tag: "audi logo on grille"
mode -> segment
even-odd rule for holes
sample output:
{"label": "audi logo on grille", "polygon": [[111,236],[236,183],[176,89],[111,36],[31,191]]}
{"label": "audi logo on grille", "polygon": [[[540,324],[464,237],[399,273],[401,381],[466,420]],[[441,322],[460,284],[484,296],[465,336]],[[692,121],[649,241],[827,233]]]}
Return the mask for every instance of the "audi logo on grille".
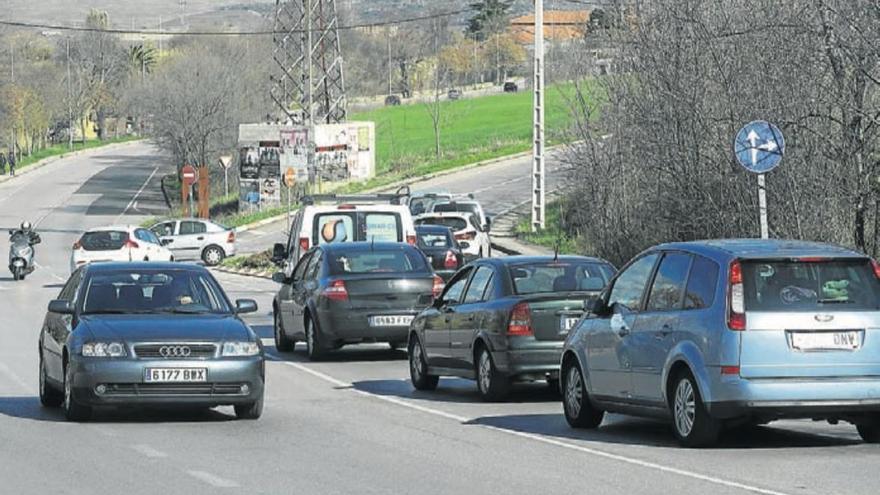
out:
{"label": "audi logo on grille", "polygon": [[159,354],[163,357],[167,358],[176,357],[190,357],[192,350],[187,346],[164,346],[159,349]]}

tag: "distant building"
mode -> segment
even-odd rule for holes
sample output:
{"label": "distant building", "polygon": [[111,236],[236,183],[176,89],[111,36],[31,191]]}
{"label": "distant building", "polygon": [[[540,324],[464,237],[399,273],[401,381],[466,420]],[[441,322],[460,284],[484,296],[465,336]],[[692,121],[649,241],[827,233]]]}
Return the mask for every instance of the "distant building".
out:
{"label": "distant building", "polygon": [[[587,33],[591,12],[587,10],[570,11],[556,10],[549,10],[544,12],[544,36],[546,41],[560,44],[583,39]],[[535,20],[534,14],[528,14],[512,19],[511,24],[511,33],[516,41],[523,45],[533,45],[535,40],[534,24]]]}

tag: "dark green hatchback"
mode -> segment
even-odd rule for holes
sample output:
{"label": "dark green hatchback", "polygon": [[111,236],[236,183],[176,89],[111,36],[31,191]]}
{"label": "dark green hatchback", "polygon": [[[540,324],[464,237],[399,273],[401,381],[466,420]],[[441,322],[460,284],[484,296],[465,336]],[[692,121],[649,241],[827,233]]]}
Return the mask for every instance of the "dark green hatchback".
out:
{"label": "dark green hatchback", "polygon": [[431,390],[437,387],[439,376],[447,375],[475,379],[480,393],[486,400],[499,400],[507,396],[511,383],[546,380],[554,387],[558,384],[560,353],[568,332],[582,316],[586,300],[596,297],[615,273],[615,269],[609,262],[596,258],[574,256],[544,257],[514,257],[481,259],[462,268],[449,280],[442,295],[416,317],[410,328],[409,355],[411,380],[417,390]]}

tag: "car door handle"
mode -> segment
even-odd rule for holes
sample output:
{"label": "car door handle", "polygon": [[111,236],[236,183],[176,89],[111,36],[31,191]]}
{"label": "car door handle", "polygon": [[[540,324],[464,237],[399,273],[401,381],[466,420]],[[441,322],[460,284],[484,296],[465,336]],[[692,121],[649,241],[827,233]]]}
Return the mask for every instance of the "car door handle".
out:
{"label": "car door handle", "polygon": [[199,236],[198,238],[197,236],[197,240],[201,241],[205,239],[204,238],[203,236]]}

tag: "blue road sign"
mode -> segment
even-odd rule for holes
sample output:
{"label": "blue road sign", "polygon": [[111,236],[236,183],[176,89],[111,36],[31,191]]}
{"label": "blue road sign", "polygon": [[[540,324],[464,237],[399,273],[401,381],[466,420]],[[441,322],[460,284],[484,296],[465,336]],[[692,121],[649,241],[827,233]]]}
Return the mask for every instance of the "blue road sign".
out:
{"label": "blue road sign", "polygon": [[738,162],[749,171],[756,173],[765,173],[771,171],[781,162],[785,148],[784,136],[777,126],[765,121],[753,121],[742,128],[737,134],[734,145],[734,152]]}

